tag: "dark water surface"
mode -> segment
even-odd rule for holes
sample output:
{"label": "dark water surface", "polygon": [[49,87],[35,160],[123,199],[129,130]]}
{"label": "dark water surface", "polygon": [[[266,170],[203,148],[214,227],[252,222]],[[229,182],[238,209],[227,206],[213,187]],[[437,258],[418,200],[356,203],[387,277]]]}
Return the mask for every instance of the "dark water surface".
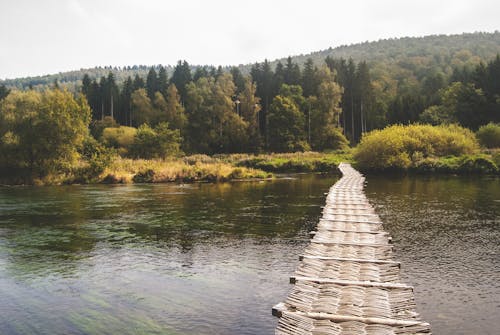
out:
{"label": "dark water surface", "polygon": [[[272,334],[277,321],[270,314],[270,306],[284,299],[289,289],[288,278],[297,264],[297,258],[308,242],[307,232],[316,223],[325,200],[324,194],[335,181],[334,177],[300,175],[293,178],[272,181],[227,183],[222,184],[30,187],[0,188],[0,334]],[[435,334],[497,334],[500,305],[500,246],[500,183],[498,179],[473,179],[453,177],[427,178],[375,178],[368,178],[367,195],[377,208],[394,239],[396,256],[402,262],[404,280],[414,285],[419,311],[431,324]]]}
{"label": "dark water surface", "polygon": [[284,299],[289,289],[288,278],[298,263],[298,256],[307,243],[307,232],[317,221],[324,203],[324,194],[335,181],[334,177],[300,175],[292,179],[258,182],[242,182],[217,184],[96,186],[30,187],[0,188],[0,334],[271,334],[277,322],[270,313],[272,305]]}
{"label": "dark water surface", "polygon": [[366,194],[383,220],[385,229],[391,233],[395,247],[395,257],[402,262],[402,273],[404,281],[415,286],[417,309],[425,320],[430,322],[433,333],[437,335],[482,334],[500,334],[500,178],[440,176],[438,177],[403,177],[399,178],[377,177],[368,178]]}

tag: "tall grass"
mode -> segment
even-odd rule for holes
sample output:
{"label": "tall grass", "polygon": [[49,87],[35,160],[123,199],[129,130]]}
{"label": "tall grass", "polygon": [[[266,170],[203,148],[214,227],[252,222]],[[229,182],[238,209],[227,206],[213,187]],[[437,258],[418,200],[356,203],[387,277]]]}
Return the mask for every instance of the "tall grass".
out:
{"label": "tall grass", "polygon": [[230,164],[215,160],[210,162],[205,162],[194,159],[187,163],[184,159],[161,160],[157,159],[146,160],[144,159],[128,159],[116,157],[106,169],[101,176],[101,182],[108,183],[118,183],[145,182],[158,183],[180,181],[186,182],[199,181],[224,181],[237,179],[266,178],[272,177],[272,175],[260,170],[242,167],[237,167]]}

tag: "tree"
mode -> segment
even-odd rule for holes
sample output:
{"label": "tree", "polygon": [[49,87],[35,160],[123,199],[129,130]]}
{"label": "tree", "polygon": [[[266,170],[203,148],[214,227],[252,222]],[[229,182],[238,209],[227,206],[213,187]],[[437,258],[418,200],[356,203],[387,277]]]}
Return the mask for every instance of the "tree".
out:
{"label": "tree", "polygon": [[[342,134],[339,124],[339,119],[341,112],[340,104],[342,95],[342,88],[332,80],[323,82],[319,85],[318,96],[316,100],[316,106],[313,110],[311,117],[311,145],[315,150],[336,149],[342,149],[346,146],[346,142],[345,138]],[[313,106],[315,105],[312,101]]]}
{"label": "tree", "polygon": [[230,72],[233,78],[233,81],[236,86],[236,94],[240,93],[244,90],[246,82],[246,79],[241,72],[238,67],[234,66],[232,66]]}
{"label": "tree", "polygon": [[157,112],[153,106],[151,100],[148,96],[145,89],[138,89],[133,92],[131,96],[132,108],[132,125],[137,127],[145,123],[150,123],[154,121],[157,116]]}
{"label": "tree", "polygon": [[87,135],[91,112],[84,96],[79,96],[75,99],[71,93],[57,89],[40,92],[31,90],[25,92],[13,91],[5,99],[0,102],[0,157],[0,167],[7,173],[20,173],[31,180],[48,176],[49,174],[67,171],[71,167],[78,157],[78,150]]}
{"label": "tree", "polygon": [[[110,111],[108,115],[115,119],[115,110],[118,106],[119,92],[113,73],[109,71],[104,87],[102,87],[103,93],[104,106],[106,111]],[[106,112],[103,114],[106,115]]]}
{"label": "tree", "polygon": [[214,113],[217,118],[220,125],[219,134],[217,141],[219,148],[216,152],[243,152],[248,140],[247,135],[247,131],[248,123],[244,121],[236,111],[237,107],[233,99],[235,95],[236,87],[232,79],[232,75],[228,73],[224,73],[218,77],[212,90],[213,98],[213,103]]}
{"label": "tree", "polygon": [[83,76],[82,81],[82,87],[81,92],[86,96],[87,96],[90,90],[90,89],[92,82],[88,74],[87,73]]}
{"label": "tree", "polygon": [[142,78],[137,74],[136,74],[133,81],[133,89],[134,91],[142,88],[145,88],[145,84],[143,78]]}
{"label": "tree", "polygon": [[248,136],[249,140],[250,150],[255,151],[259,151],[262,144],[259,127],[259,114],[261,107],[259,103],[260,99],[256,95],[256,84],[252,82],[250,77],[245,78],[244,88],[238,96],[239,106],[241,116],[243,120],[247,122],[248,126]]}
{"label": "tree", "polygon": [[151,67],[148,73],[146,80],[146,89],[148,97],[152,100],[154,99],[155,93],[159,91],[159,83],[157,74],[154,68],[155,67]]}
{"label": "tree", "polygon": [[186,84],[186,98],[185,102],[188,119],[187,128],[186,145],[189,152],[205,153],[209,153],[213,152],[213,143],[216,137],[216,131],[214,123],[216,122],[215,116],[212,114],[213,110],[211,106],[211,93],[214,79],[211,77],[203,77],[194,82]]}
{"label": "tree", "polygon": [[318,71],[317,67],[315,67],[312,59],[308,58],[304,66],[301,84],[304,92],[304,96],[307,97],[314,95],[317,96],[317,91],[319,84]]}
{"label": "tree", "polygon": [[182,135],[187,122],[187,118],[185,112],[185,110],[181,103],[177,88],[174,84],[168,86],[166,98],[167,106],[166,112],[167,112],[166,120],[172,129],[179,129]]}
{"label": "tree", "polygon": [[10,92],[10,91],[6,86],[2,84],[1,86],[0,84],[0,101],[6,97],[7,97]]}
{"label": "tree", "polygon": [[301,74],[299,66],[295,63],[293,63],[292,59],[290,56],[287,58],[287,62],[285,66],[284,77],[284,83],[290,85],[300,85],[301,81]]}
{"label": "tree", "polygon": [[162,93],[166,99],[167,96],[167,90],[169,85],[168,81],[168,77],[166,69],[162,66],[160,64],[158,75],[158,91]]}
{"label": "tree", "polygon": [[298,108],[292,98],[285,96],[279,95],[274,98],[270,107],[269,120],[269,147],[272,151],[281,152],[288,152],[309,150],[309,147],[305,141],[304,130],[304,115]]}
{"label": "tree", "polygon": [[233,100],[235,92],[235,86],[229,73],[224,73],[216,80],[212,77],[199,78],[198,82],[187,84],[186,109],[188,111],[187,142],[188,150],[192,152],[212,153],[221,152],[233,152],[242,151],[247,140],[246,136],[248,124],[236,113],[236,106]]}
{"label": "tree", "polygon": [[120,124],[125,125],[131,126],[132,122],[132,100],[131,98],[133,90],[134,92],[133,82],[130,76],[128,76],[123,85],[120,95],[120,107],[121,105],[120,112],[121,110],[120,116],[118,120]]}
{"label": "tree", "polygon": [[170,129],[168,123],[164,122],[158,124],[155,128],[151,128],[148,124],[143,124],[137,129],[131,149],[130,153],[133,157],[149,159],[156,158],[160,158],[164,159],[171,156],[177,156],[180,152],[180,144],[181,138],[178,130],[174,130]]}
{"label": "tree", "polygon": [[252,79],[256,84],[256,94],[259,98],[262,104],[262,108],[259,127],[261,134],[265,139],[266,147],[268,143],[268,113],[270,104],[276,93],[275,90],[274,74],[267,59],[261,64],[255,64],[251,69],[251,75]]}
{"label": "tree", "polygon": [[192,81],[191,69],[187,61],[182,61],[184,62],[179,61],[174,70],[170,83],[175,85],[178,90],[182,104],[185,101],[187,92],[186,85]]}

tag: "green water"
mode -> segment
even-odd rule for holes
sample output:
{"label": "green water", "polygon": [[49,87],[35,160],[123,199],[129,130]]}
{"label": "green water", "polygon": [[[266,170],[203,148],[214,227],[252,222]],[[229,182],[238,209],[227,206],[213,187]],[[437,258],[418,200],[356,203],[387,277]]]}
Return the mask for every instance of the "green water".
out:
{"label": "green water", "polygon": [[299,254],[307,244],[307,231],[317,222],[324,200],[324,194],[335,181],[333,177],[304,175],[274,181],[213,184],[39,187],[0,188],[0,334],[271,334],[277,321],[271,316],[271,306],[284,299],[289,288],[288,278],[296,266]]}
{"label": "green water", "polygon": [[[270,312],[271,305],[284,300],[289,289],[288,278],[297,266],[297,258],[308,242],[307,231],[314,227],[325,201],[324,194],[335,181],[334,177],[314,175],[298,175],[290,178],[261,182],[243,182],[216,184],[31,187],[0,187],[0,334],[272,334],[276,323]],[[499,292],[500,184],[498,179],[472,179],[461,177],[424,178],[398,178],[368,177],[367,195],[384,219],[386,229],[393,235],[396,257],[402,261],[404,281],[414,285],[418,309],[426,320],[430,321],[434,334],[496,334],[500,304]]]}

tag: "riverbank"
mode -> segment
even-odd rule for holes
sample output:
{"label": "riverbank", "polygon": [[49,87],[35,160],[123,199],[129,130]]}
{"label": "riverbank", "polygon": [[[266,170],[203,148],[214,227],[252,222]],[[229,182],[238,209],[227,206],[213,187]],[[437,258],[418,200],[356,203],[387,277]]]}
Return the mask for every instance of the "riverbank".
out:
{"label": "riverbank", "polygon": [[338,166],[339,162],[349,162],[366,174],[457,174],[500,175],[500,150],[487,150],[477,154],[469,155],[438,157],[417,158],[406,168],[389,167],[373,169],[361,167],[350,152],[330,152],[324,153],[312,152],[250,155],[252,154],[202,155],[193,155],[165,160],[157,159],[148,160],[144,159],[131,159],[113,156],[102,166],[97,167],[87,162],[62,174],[56,175],[50,175],[39,179],[9,178],[4,176],[0,178],[0,184],[12,185],[17,184],[51,185],[66,184],[109,184],[189,182],[223,182],[236,180],[269,179],[274,178],[276,173],[320,173],[339,174]]}
{"label": "riverbank", "polygon": [[273,178],[274,173],[285,173],[316,172],[338,174],[338,164],[343,161],[352,161],[352,156],[348,153],[328,153],[307,152],[303,153],[267,154],[258,155],[240,154],[216,155],[212,156],[204,155],[195,155],[167,160],[126,159],[119,157],[113,157],[107,167],[97,176],[88,180],[69,179],[65,183],[154,183],[177,182],[221,182],[234,180],[265,179]]}

